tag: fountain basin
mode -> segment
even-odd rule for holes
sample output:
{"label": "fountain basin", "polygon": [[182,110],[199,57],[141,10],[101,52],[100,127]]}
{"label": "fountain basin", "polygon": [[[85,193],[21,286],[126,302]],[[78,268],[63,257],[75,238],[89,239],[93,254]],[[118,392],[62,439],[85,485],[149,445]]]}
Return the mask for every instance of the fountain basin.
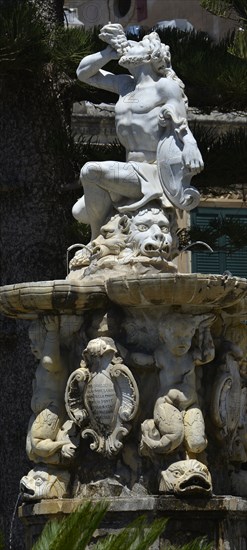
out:
{"label": "fountain basin", "polygon": [[42,314],[52,314],[56,315],[60,314],[81,314],[83,310],[104,307],[108,301],[106,293],[103,285],[101,286],[93,282],[82,284],[78,284],[78,282],[71,282],[64,280],[55,280],[53,281],[43,281],[8,285],[0,287],[0,312],[10,317],[32,319],[34,319]]}
{"label": "fountain basin", "polygon": [[227,278],[221,275],[208,275],[192,273],[190,274],[156,274],[146,275],[142,277],[127,277],[109,278],[106,284],[107,294],[111,301],[124,306],[149,307],[153,305],[182,306],[193,306],[207,308],[217,307],[222,308],[231,307],[241,301],[241,309],[247,310],[247,302],[245,302],[247,294],[247,279],[235,277]]}
{"label": "fountain basin", "polygon": [[225,277],[221,275],[193,274],[146,274],[140,277],[133,276],[111,277],[105,281],[98,276],[83,279],[79,281],[56,280],[14,284],[0,287],[0,312],[11,317],[33,319],[43,314],[81,314],[84,310],[105,307],[110,300],[120,306],[146,307],[163,305],[201,308],[204,310],[210,308],[229,308],[238,304],[241,310],[241,314],[247,313],[247,279],[235,277]]}

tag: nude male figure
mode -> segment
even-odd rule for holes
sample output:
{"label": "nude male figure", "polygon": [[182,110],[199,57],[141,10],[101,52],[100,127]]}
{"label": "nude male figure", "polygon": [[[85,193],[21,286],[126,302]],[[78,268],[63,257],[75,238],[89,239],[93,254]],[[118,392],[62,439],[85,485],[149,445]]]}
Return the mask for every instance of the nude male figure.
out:
{"label": "nude male figure", "polygon": [[[84,195],[73,207],[73,215],[80,223],[91,223],[92,240],[97,237],[113,206],[119,211],[134,210],[157,198],[161,198],[164,206],[171,206],[170,198],[174,195],[173,205],[190,211],[199,201],[199,194],[193,187],[187,195],[183,194],[181,182],[177,183],[177,173],[182,173],[185,167],[190,178],[203,169],[203,162],[196,142],[187,124],[186,111],[187,105],[182,83],[171,68],[169,47],[161,43],[158,35],[154,33],[144,37],[140,43],[127,40],[121,25],[109,23],[102,28],[100,36],[108,45],[105,50],[88,56],[82,59],[77,70],[78,79],[89,84],[118,94],[119,98],[115,108],[117,136],[126,150],[126,162],[107,161],[86,163],[81,170],[81,183],[84,189]],[[175,165],[175,173],[171,173],[172,183],[171,193],[169,193],[169,173],[167,177],[167,161],[162,158],[163,152],[159,145],[172,135],[173,142],[168,142],[168,157],[170,149]],[[102,69],[111,59],[119,59],[119,64],[127,68],[130,74],[115,75]],[[165,167],[165,182],[162,174]],[[176,160],[181,151],[181,159]],[[157,168],[157,155],[160,169]]]}

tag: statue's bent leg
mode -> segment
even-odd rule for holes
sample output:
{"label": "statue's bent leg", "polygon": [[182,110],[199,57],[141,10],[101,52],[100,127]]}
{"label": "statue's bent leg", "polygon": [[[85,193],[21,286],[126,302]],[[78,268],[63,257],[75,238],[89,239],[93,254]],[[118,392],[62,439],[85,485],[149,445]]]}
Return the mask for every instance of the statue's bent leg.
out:
{"label": "statue's bent leg", "polygon": [[200,453],[205,449],[207,445],[207,441],[205,433],[205,426],[203,416],[201,411],[198,406],[195,405],[184,413],[184,423],[185,443],[187,450],[195,454]]}
{"label": "statue's bent leg", "polygon": [[89,162],[84,165],[81,171],[81,183],[84,189],[84,197],[75,204],[72,211],[75,218],[82,223],[90,223],[92,234],[92,240],[97,237],[109,214],[110,214],[112,206],[123,198],[134,199],[141,197],[141,192],[139,179],[131,164],[120,162],[105,161],[103,162]]}

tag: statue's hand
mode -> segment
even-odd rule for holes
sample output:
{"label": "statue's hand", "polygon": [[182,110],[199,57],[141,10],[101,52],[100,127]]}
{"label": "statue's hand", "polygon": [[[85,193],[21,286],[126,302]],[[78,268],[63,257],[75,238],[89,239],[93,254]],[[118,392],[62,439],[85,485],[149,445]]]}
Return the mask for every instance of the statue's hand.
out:
{"label": "statue's hand", "polygon": [[57,332],[59,329],[59,318],[60,317],[56,316],[49,315],[44,317],[44,322],[47,332]]}
{"label": "statue's hand", "polygon": [[183,161],[187,169],[188,168],[189,169],[191,173],[195,174],[200,173],[203,169],[204,165],[201,154],[198,148],[196,143],[186,143],[183,148],[182,155]]}
{"label": "statue's hand", "polygon": [[128,42],[122,26],[123,25],[109,23],[102,28],[98,38],[110,45],[117,53],[119,58],[124,53],[127,46],[128,46]]}
{"label": "statue's hand", "polygon": [[70,442],[63,445],[61,449],[61,455],[65,458],[73,458],[76,450],[76,446]]}

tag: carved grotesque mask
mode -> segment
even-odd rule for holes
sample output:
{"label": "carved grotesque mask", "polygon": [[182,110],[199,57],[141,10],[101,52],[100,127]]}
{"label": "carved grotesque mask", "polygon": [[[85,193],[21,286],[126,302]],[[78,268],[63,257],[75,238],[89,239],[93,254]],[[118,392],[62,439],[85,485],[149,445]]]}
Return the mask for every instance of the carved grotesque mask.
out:
{"label": "carved grotesque mask", "polygon": [[129,228],[129,241],[140,254],[150,257],[160,257],[167,259],[170,255],[172,243],[172,236],[170,230],[170,223],[168,217],[160,210],[153,208],[149,210],[141,211],[132,217]]}

